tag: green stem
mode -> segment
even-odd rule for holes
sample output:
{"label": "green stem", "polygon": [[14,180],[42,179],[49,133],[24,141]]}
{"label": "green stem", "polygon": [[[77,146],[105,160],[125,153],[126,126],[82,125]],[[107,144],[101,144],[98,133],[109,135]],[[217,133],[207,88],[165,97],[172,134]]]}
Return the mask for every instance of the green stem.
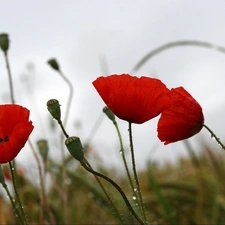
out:
{"label": "green stem", "polygon": [[63,80],[68,84],[69,88],[69,96],[66,108],[66,111],[63,123],[64,125],[65,126],[66,126],[68,118],[70,108],[72,100],[73,94],[73,86],[69,79],[63,74],[61,70],[60,69],[59,73]]}
{"label": "green stem", "polygon": [[136,194],[134,186],[130,173],[127,163],[125,155],[125,151],[124,150],[122,138],[117,122],[116,121],[112,123],[114,124],[117,131],[118,136],[120,144],[120,149],[122,150],[120,150],[122,157],[125,168],[129,181],[131,187],[133,192],[133,197],[134,195],[137,199],[137,194]]}
{"label": "green stem", "polygon": [[[123,221],[117,209],[112,200],[112,199],[108,194],[106,190],[100,180],[96,174],[92,174],[94,175],[96,179],[103,191],[109,201],[115,212],[120,221],[121,224],[123,224]],[[87,166],[92,170],[93,170],[92,166],[90,164],[87,160],[88,159],[84,158],[84,161]]]}
{"label": "green stem", "polygon": [[144,225],[144,223],[139,217],[133,209],[131,205],[126,196],[120,187],[112,180],[108,177],[107,177],[104,175],[92,169],[87,165],[85,160],[81,161],[80,160],[81,165],[88,171],[91,173],[96,175],[102,178],[110,183],[116,188],[123,198],[128,208],[131,213],[136,219],[139,223],[139,224]]}
{"label": "green stem", "polygon": [[131,74],[136,72],[150,59],[154,56],[162,52],[171,48],[185,46],[191,46],[202,47],[210,49],[213,49],[222,53],[225,54],[225,48],[221,46],[211,43],[203,41],[193,40],[179,40],[181,41],[176,41],[167,43],[156,48],[151,51],[142,58],[135,66],[130,72]]}
{"label": "green stem", "polygon": [[[65,116],[63,122],[64,128],[63,126],[63,130],[66,125],[68,120],[69,112],[72,100],[73,94],[73,86],[69,79],[65,76],[61,70],[58,71],[62,79],[68,84],[69,88],[69,94],[68,101],[67,103]],[[63,183],[63,188],[65,191],[64,206],[65,224],[68,224],[69,217],[68,202],[68,197],[67,193],[68,191],[68,187],[66,183],[64,182]],[[62,159],[64,167],[62,169],[62,176],[64,181],[66,181],[67,179],[67,175],[65,167],[65,152],[63,146],[64,146],[63,141],[63,135],[61,135],[61,147]],[[65,132],[64,133],[65,135]]]}
{"label": "green stem", "polygon": [[21,213],[23,218],[24,224],[28,225],[26,224],[28,224],[26,218],[21,202],[19,197],[18,190],[16,184],[15,172],[15,168],[13,166],[11,161],[10,160],[9,165],[10,169],[13,183],[14,190],[17,202],[18,202]]}
{"label": "green stem", "polygon": [[138,196],[139,198],[140,203],[139,207],[141,208],[141,211],[145,221],[146,221],[146,217],[144,208],[143,203],[140,187],[140,186],[137,174],[135,162],[134,149],[133,144],[132,133],[132,129],[131,122],[129,122],[129,134],[130,146],[131,152],[132,162],[134,177],[136,183]]}
{"label": "green stem", "polygon": [[58,120],[58,122],[63,132],[60,138],[61,149],[62,161],[63,164],[62,169],[62,178],[64,182],[62,182],[62,188],[63,188],[65,192],[65,197],[64,195],[63,201],[64,207],[63,205],[64,213],[64,222],[68,224],[69,217],[68,202],[68,194],[67,196],[68,191],[68,187],[65,181],[67,180],[67,175],[65,165],[66,167],[66,161],[65,152],[63,146],[64,148],[63,139],[63,134],[64,134],[67,139],[69,136],[66,131],[63,125],[61,120]]}
{"label": "green stem", "polygon": [[6,182],[2,183],[2,185],[5,190],[6,191],[12,205],[14,210],[15,210],[16,216],[18,220],[19,220],[21,224],[25,224],[23,219],[20,214],[18,209],[12,196],[10,193],[10,192],[6,183],[4,183]]}
{"label": "green stem", "polygon": [[[16,171],[16,167],[15,160],[11,161],[13,162],[9,162],[9,164],[11,172],[13,184],[15,195],[19,205],[21,213],[22,213],[24,223],[27,224],[28,224],[26,218],[21,202],[19,197],[17,188],[16,183],[16,178],[17,176]],[[13,84],[11,72],[8,56],[7,51],[4,51],[4,53],[8,74],[10,89],[10,95],[12,104],[15,104],[14,92],[13,88]]]}
{"label": "green stem", "polygon": [[220,146],[221,146],[224,151],[225,149],[225,147],[220,140],[215,134],[207,125],[203,124],[202,123],[203,127],[205,127],[210,133],[212,138],[216,138],[215,139]]}
{"label": "green stem", "polygon": [[15,104],[15,100],[14,96],[13,85],[11,71],[9,64],[9,62],[7,52],[4,52],[4,53],[6,64],[7,69],[8,73],[9,82],[10,88],[10,95],[12,104]]}
{"label": "green stem", "polygon": [[[61,147],[62,163],[63,163],[62,170],[62,177],[63,181],[66,181],[67,179],[67,175],[65,167],[66,165],[66,161],[65,152],[63,146],[64,148],[63,139],[63,134],[64,134],[67,139],[69,136],[66,131],[63,125],[61,120],[58,120],[58,122],[63,132],[60,138]],[[68,201],[68,197],[67,193],[68,191],[68,187],[66,183],[64,182],[62,182],[62,188],[64,189],[65,193],[65,197],[63,198],[64,208],[64,217],[65,223],[68,223],[69,218]]]}
{"label": "green stem", "polygon": [[61,120],[58,121],[58,122],[66,138],[70,137],[69,136],[66,131],[63,125]]}

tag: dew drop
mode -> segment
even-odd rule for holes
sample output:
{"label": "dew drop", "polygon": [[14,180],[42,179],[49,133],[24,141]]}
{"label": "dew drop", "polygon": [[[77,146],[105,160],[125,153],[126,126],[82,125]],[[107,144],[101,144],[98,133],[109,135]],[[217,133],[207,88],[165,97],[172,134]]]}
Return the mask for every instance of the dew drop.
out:
{"label": "dew drop", "polygon": [[134,192],[137,192],[137,188],[134,188]]}
{"label": "dew drop", "polygon": [[211,137],[214,141],[215,140],[215,136],[212,134],[211,133]]}
{"label": "dew drop", "polygon": [[124,152],[121,150],[118,152],[121,154]]}
{"label": "dew drop", "polygon": [[136,196],[134,194],[132,198],[134,200],[136,200]]}

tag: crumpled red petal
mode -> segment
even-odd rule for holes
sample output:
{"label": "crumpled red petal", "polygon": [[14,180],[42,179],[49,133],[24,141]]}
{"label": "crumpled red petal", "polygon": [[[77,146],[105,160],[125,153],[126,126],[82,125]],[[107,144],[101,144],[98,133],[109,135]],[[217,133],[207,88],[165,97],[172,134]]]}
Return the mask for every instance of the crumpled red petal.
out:
{"label": "crumpled red petal", "polygon": [[158,122],[158,127],[157,129],[158,133],[158,137],[165,145],[171,143],[186,139],[198,133],[202,129],[202,125],[204,121],[204,118],[201,106],[199,104],[182,86],[177,88],[172,88],[170,94],[170,98],[171,106],[166,109],[162,113]]}

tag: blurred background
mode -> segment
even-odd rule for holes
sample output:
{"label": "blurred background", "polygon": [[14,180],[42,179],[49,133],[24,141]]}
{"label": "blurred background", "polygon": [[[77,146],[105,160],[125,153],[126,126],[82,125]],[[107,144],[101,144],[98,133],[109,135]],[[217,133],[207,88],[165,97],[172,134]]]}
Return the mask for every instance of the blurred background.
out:
{"label": "blurred background", "polygon": [[[11,0],[7,1],[0,0],[0,32],[9,33],[10,41],[9,59],[13,77],[16,102],[30,109],[33,123],[35,128],[30,138],[34,142],[42,138],[49,139],[50,156],[60,159],[60,153],[56,139],[60,137],[61,130],[57,125],[56,129],[58,136],[52,134],[50,127],[52,120],[46,108],[46,102],[53,97],[60,101],[63,116],[65,112],[69,92],[67,84],[62,80],[60,76],[47,65],[47,60],[53,57],[57,59],[63,72],[72,82],[74,89],[74,94],[68,121],[66,128],[70,135],[80,136],[83,142],[89,141],[95,152],[99,155],[100,163],[119,168],[122,162],[118,159],[119,143],[115,129],[110,121],[103,115],[102,110],[104,103],[92,85],[92,81],[102,75],[129,73],[139,60],[152,50],[166,43],[181,40],[199,40],[225,46],[225,33],[224,29],[225,13],[225,1],[221,0],[212,1],[208,0],[191,1],[183,0],[165,0],[161,1],[149,0],[116,0],[112,1],[98,0],[47,0],[31,1],[25,0],[15,1]],[[190,46],[170,49],[155,56],[132,75],[157,77],[163,81],[169,88],[183,86],[202,106],[205,118],[205,122],[224,142],[225,112],[224,88],[225,76],[225,55],[215,50]],[[137,169],[143,168],[147,159],[163,165],[167,162],[175,162],[179,157],[187,155],[183,142],[179,142],[165,146],[158,140],[156,130],[158,117],[141,125],[133,125],[133,132]],[[1,81],[0,98],[0,104],[10,103],[9,92],[9,86],[3,53],[0,57],[0,77]],[[197,152],[202,141],[219,153],[223,150],[211,139],[209,134],[204,128],[200,133],[190,139],[190,143]],[[17,160],[31,170],[35,167],[32,154],[27,145],[18,155]],[[128,134],[128,123],[117,119],[126,149],[129,149]]]}

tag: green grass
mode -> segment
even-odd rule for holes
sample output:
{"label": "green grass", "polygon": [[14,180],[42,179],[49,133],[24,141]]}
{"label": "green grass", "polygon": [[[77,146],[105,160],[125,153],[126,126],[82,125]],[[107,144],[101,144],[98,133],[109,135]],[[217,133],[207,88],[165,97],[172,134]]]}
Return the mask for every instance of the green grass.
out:
{"label": "green grass", "polygon": [[[171,164],[167,164],[163,167],[147,163],[146,169],[138,173],[140,181],[143,198],[149,223],[162,224],[225,224],[225,183],[224,179],[225,171],[225,162],[223,154],[218,155],[218,151],[203,146],[200,154],[196,155],[193,151],[187,150],[190,154],[190,158],[181,158],[175,165]],[[118,218],[109,203],[103,192],[93,176],[79,166],[72,170],[76,162],[73,160],[67,160],[66,168],[67,178],[70,182],[62,184],[62,165],[52,163],[48,170],[47,174],[51,174],[52,180],[52,184],[46,193],[46,198],[48,202],[49,208],[44,210],[44,215],[46,224],[51,223],[49,211],[57,224],[63,224],[65,220],[63,197],[68,196],[67,210],[68,224],[119,224]],[[19,190],[20,194],[28,220],[32,224],[36,224],[40,223],[40,211],[42,208],[40,201],[40,188],[36,187],[27,179],[24,173],[19,180]],[[124,220],[124,224],[137,224],[135,220],[131,217],[127,209],[123,200],[116,190],[109,184],[104,181],[102,181],[107,191],[112,198],[114,203]],[[137,208],[132,200],[132,193],[128,182],[127,177],[121,175],[119,171],[102,168],[96,169],[112,178],[117,177],[115,181],[122,187],[134,208],[138,212]],[[13,215],[11,206],[9,202],[4,200],[0,202],[2,209],[0,213],[0,222],[13,225],[16,221]]]}

